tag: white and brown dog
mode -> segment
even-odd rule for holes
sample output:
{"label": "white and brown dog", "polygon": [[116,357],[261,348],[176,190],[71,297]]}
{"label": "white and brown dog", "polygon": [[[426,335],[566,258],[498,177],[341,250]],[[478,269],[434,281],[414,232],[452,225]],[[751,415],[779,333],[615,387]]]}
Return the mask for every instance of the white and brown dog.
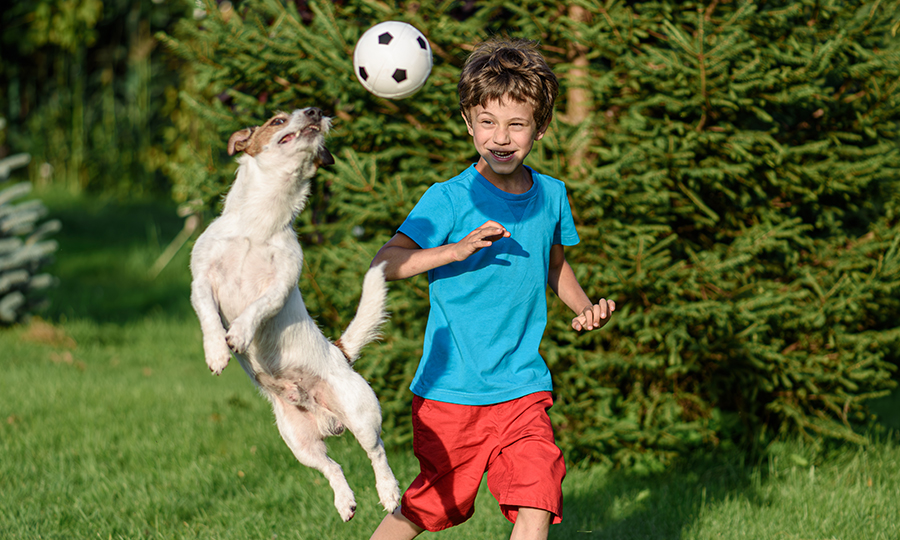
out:
{"label": "white and brown dog", "polygon": [[200,321],[207,366],[218,376],[227,365],[232,354],[273,405],[278,429],[298,461],[323,473],[334,491],[334,504],[344,522],[353,517],[357,505],[340,466],[326,455],[325,438],[349,428],[368,455],[375,472],[377,493],[384,508],[391,513],[399,503],[399,487],[387,460],[381,437],[381,412],[377,398],[367,382],[351,368],[362,347],[375,338],[385,318],[386,289],[382,267],[371,268],[365,276],[358,313],[339,340],[332,344],[321,332],[307,312],[298,286],[303,254],[292,224],[308,198],[311,180],[320,165],[334,162],[322,143],[331,123],[317,108],[309,108],[276,115],[260,126],[235,132],[228,141],[228,154],[241,153],[235,181],[225,200],[223,212],[198,239],[191,255],[192,286],[191,301]]}

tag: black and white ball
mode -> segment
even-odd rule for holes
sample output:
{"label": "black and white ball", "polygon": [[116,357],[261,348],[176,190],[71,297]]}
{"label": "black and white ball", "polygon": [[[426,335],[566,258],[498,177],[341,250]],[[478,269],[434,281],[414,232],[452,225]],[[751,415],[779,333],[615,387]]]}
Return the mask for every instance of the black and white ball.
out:
{"label": "black and white ball", "polygon": [[432,53],[429,42],[419,30],[406,23],[395,21],[386,21],[378,24],[366,31],[360,38],[355,47],[353,61],[355,74],[362,85],[370,92],[380,97],[391,99],[399,99],[407,97],[420,90],[429,77],[432,67]]}

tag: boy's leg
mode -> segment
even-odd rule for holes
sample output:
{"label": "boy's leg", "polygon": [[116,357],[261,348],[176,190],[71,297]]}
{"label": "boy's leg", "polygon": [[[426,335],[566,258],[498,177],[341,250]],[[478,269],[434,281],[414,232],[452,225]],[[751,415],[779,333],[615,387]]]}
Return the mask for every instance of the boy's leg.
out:
{"label": "boy's leg", "polygon": [[516,520],[509,540],[546,540],[548,536],[552,515],[549,511],[535,508],[519,507]]}
{"label": "boy's leg", "polygon": [[370,538],[370,540],[411,540],[425,530],[412,522],[401,514],[399,507],[392,513],[387,515]]}
{"label": "boy's leg", "polygon": [[[553,403],[550,392],[539,392],[504,404],[508,409],[498,411],[498,425],[504,425],[500,451],[491,461],[488,467],[488,487],[498,502],[504,515],[515,524],[514,534],[524,534],[528,531],[539,531],[546,525],[542,522],[549,517],[549,523],[559,523],[562,518],[562,495],[561,484],[565,475],[565,462],[561,451],[555,443],[551,424],[547,411]],[[527,512],[526,521],[519,531],[519,509]],[[522,538],[542,538],[544,533],[535,537],[529,533]]]}
{"label": "boy's leg", "polygon": [[495,445],[490,442],[496,438],[496,429],[485,407],[460,405],[426,400],[416,395],[413,400],[413,448],[420,467],[419,475],[414,479],[403,495],[400,507],[404,518],[429,531],[439,531],[465,522],[474,512],[474,503],[485,471]]}

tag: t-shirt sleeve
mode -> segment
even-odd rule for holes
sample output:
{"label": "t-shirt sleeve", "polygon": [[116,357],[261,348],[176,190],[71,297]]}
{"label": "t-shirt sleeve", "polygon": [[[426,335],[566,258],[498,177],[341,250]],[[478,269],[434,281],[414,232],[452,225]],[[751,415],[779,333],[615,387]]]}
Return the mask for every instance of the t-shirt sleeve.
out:
{"label": "t-shirt sleeve", "polygon": [[405,234],[423,249],[437,247],[446,243],[451,231],[453,208],[451,201],[439,184],[432,186],[427,190],[399,228],[398,232]]}
{"label": "t-shirt sleeve", "polygon": [[580,239],[575,226],[573,217],[564,185],[561,185],[560,206],[560,215],[556,230],[554,235],[553,244],[558,244],[566,246],[572,246],[579,243]]}

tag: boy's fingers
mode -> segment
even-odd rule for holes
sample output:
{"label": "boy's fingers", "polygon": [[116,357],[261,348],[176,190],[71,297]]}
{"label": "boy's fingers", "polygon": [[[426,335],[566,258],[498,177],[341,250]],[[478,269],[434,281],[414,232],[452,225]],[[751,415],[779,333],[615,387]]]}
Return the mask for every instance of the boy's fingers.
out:
{"label": "boy's fingers", "polygon": [[595,307],[595,308],[599,307],[599,315],[601,319],[608,319],[615,310],[615,302],[611,300],[601,299],[599,303]]}
{"label": "boy's fingers", "polygon": [[598,304],[598,309],[600,318],[604,320],[610,317],[611,313],[614,309],[614,303],[610,302],[605,299],[601,299],[601,300]]}
{"label": "boy's fingers", "polygon": [[578,318],[579,321],[583,329],[589,330],[593,328],[595,321],[597,318],[594,312],[594,308],[597,306],[590,306],[592,307],[585,308],[582,313]]}
{"label": "boy's fingers", "polygon": [[615,303],[602,298],[598,303],[584,309],[580,315],[572,320],[572,327],[579,331],[583,329],[590,330],[600,328],[609,318],[615,309]]}
{"label": "boy's fingers", "polygon": [[511,235],[508,230],[500,224],[494,221],[490,220],[483,224],[480,229],[485,232],[491,231],[488,234],[491,236],[507,237]]}
{"label": "boy's fingers", "polygon": [[489,221],[469,234],[480,241],[493,242],[505,237],[509,237],[510,233],[501,225],[493,221]]}

